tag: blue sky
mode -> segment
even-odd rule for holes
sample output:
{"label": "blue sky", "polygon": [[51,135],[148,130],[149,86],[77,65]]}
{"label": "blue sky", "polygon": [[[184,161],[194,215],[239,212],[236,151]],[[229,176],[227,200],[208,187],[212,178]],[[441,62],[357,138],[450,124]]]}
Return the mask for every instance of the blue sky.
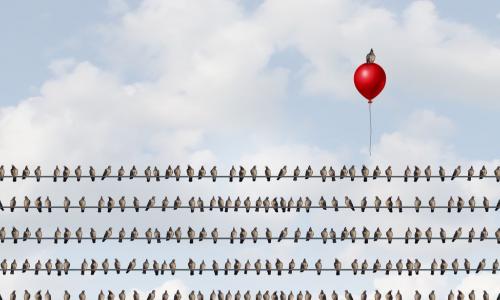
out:
{"label": "blue sky", "polygon": [[[147,165],[190,164],[197,168],[216,164],[226,171],[233,165],[268,165],[277,170],[284,165],[320,168],[324,165],[366,165],[371,169],[389,164],[400,174],[406,166],[431,164],[436,171],[440,164],[451,170],[460,164],[463,172],[472,164],[477,169],[486,164],[491,172],[499,163],[497,129],[499,111],[498,70],[500,66],[500,4],[495,0],[476,3],[465,1],[230,1],[226,0],[186,1],[136,0],[87,1],[78,5],[64,1],[46,1],[42,3],[0,2],[0,146],[1,165],[40,165],[48,173],[57,165],[93,165],[98,168],[137,165],[142,171]],[[442,201],[456,195],[496,198],[499,185],[493,182],[440,184],[345,184],[332,188],[314,182],[299,186],[288,183],[275,185],[245,183],[240,185],[197,183],[192,186],[170,184],[147,186],[141,183],[124,186],[114,183],[53,185],[47,182],[37,186],[26,183],[10,185],[0,193],[4,205],[12,196],[51,194],[56,199],[78,199],[84,194],[95,200],[102,194],[147,197],[168,193],[169,197],[200,195],[281,194],[288,196],[350,195],[354,198],[399,195],[410,201],[419,194],[424,200],[434,195]],[[164,225],[197,226],[253,226],[277,228],[314,225],[317,232],[325,226],[395,226],[444,226],[451,232],[460,223],[479,228],[488,225],[492,234],[498,225],[494,214],[441,216],[439,224],[433,215],[415,216],[409,213],[391,218],[347,214],[332,221],[328,214],[279,217],[200,216],[194,220],[175,213],[170,219],[159,213],[147,219]],[[436,244],[427,248],[341,246],[337,248],[278,246],[237,247],[223,250],[209,246],[194,248],[184,245],[167,254],[215,257],[269,255],[354,258],[410,255],[428,258],[449,255],[448,247]],[[359,285],[345,277],[334,284],[338,292],[349,286],[358,295],[362,290],[385,289],[394,282],[404,291],[413,290],[414,283],[422,289],[483,288],[498,292],[491,275],[448,278],[437,283],[431,276],[418,279],[371,277]],[[368,156],[368,106],[352,84],[352,75],[371,47],[376,51],[377,62],[386,69],[388,83],[373,105],[373,156]],[[125,278],[123,282],[107,278],[83,280],[95,291],[109,287],[117,289],[125,284],[144,291],[160,286],[210,289],[214,282],[181,276],[177,280]],[[144,220],[130,214],[125,220],[120,215],[87,217],[74,213],[71,226],[107,228],[112,223],[148,227]],[[136,245],[72,248],[67,253],[77,260],[88,254],[96,257],[117,254],[125,260]],[[20,228],[64,224],[66,216],[30,218],[21,213],[8,215],[2,226],[17,222]],[[61,255],[62,247],[47,245],[35,251],[27,244],[7,249],[9,254],[24,257]],[[329,277],[316,280],[300,276],[293,279],[277,279],[275,286],[285,288],[307,281],[313,291],[330,284]],[[274,285],[253,276],[248,282],[236,278],[222,279],[217,284],[242,288]],[[62,278],[59,286],[45,277],[34,285],[59,290],[64,286],[77,291],[78,282]],[[141,255],[162,256],[166,248],[141,246],[136,248]],[[21,275],[0,283],[0,287],[24,289]],[[475,251],[474,244],[455,247],[457,255],[466,256]],[[484,257],[495,258],[495,244],[484,246]]]}

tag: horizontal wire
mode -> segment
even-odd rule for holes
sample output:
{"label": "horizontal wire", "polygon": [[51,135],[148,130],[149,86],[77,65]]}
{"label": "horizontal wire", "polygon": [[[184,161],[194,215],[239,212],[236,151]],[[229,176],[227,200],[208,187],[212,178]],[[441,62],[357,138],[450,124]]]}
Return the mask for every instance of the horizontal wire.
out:
{"label": "horizontal wire", "polygon": [[[318,237],[307,238],[303,237],[298,238],[290,237],[281,238],[275,237],[270,238],[262,237],[258,237],[254,240],[326,240],[332,240],[331,236],[325,239]],[[456,238],[446,237],[445,240],[478,240],[482,241],[487,240],[499,240],[494,237],[483,237],[485,238],[475,237],[471,238],[465,237]],[[144,240],[148,240],[146,237],[139,237],[132,239],[128,237],[123,238],[115,237],[110,237],[105,240],[121,240],[125,241]],[[17,241],[36,240],[55,240],[55,237],[44,237],[40,238],[32,237],[26,239],[21,237],[16,239]],[[178,240],[191,240],[199,242],[204,241],[211,241],[214,239],[210,237],[203,238],[201,241],[198,237],[192,238],[182,237]],[[164,237],[158,239],[154,237],[149,240],[153,241],[161,240],[165,241],[175,241],[178,239],[174,237],[167,239]],[[408,238],[402,237],[392,237],[390,240],[417,240],[415,237]],[[76,238],[78,237],[71,237],[66,240],[92,240],[95,238],[88,237]],[[240,238],[218,237],[217,240],[228,240],[241,241]],[[354,239],[350,237],[342,239],[338,236],[335,241],[350,241]],[[437,237],[433,237],[429,240],[443,240],[443,238]],[[424,242],[429,239],[422,236],[419,240]],[[96,237],[95,241],[102,241],[104,237]],[[380,237],[376,240],[389,240],[387,237]],[[251,242],[254,238],[248,237],[244,241]],[[14,237],[5,237],[4,240],[14,240]],[[362,237],[357,237],[353,240],[366,240]],[[372,237],[365,239],[369,241],[377,241]],[[56,240],[60,241],[64,241],[65,239],[61,237]]]}
{"label": "horizontal wire", "polygon": [[[320,272],[353,272],[353,270],[349,268],[333,269],[335,268],[323,268]],[[232,268],[226,269],[221,268],[216,271],[220,273],[229,272],[233,272],[236,270],[240,273],[244,273],[245,269],[236,269]],[[200,269],[196,268],[192,270],[188,268],[176,268],[173,272],[190,272],[192,271],[199,274]],[[439,268],[433,270],[430,268],[420,268],[418,272],[432,272],[439,273],[443,270]],[[381,268],[376,270],[376,272],[385,272],[396,273],[399,271],[393,268],[389,270]],[[274,272],[280,271],[277,268],[267,269],[263,268],[258,271],[264,273],[269,271]],[[128,272],[144,272],[144,270],[140,268],[133,268],[135,269],[128,270]],[[317,272],[316,268],[303,269],[303,272]],[[75,268],[70,268],[67,272],[81,272],[81,269]],[[484,268],[479,272],[489,272],[495,270],[491,268]],[[214,272],[214,269],[206,268],[208,269],[202,269],[202,272],[207,272],[209,273]],[[467,272],[467,269],[458,267],[457,272]],[[154,273],[155,269],[148,268],[145,273]],[[107,272],[115,272],[118,270],[110,267]],[[104,272],[103,268],[97,268],[94,272]],[[119,269],[120,273],[128,273],[126,268],[124,269]],[[367,268],[364,272],[373,272],[374,268]],[[164,269],[164,273],[171,273],[173,269]],[[34,268],[30,268],[25,270],[28,272],[32,272],[36,271]],[[257,272],[256,268],[246,269],[250,272]],[[38,270],[40,272],[47,272],[46,267]],[[407,273],[408,269],[402,269],[399,273]],[[284,268],[280,272],[286,273],[290,270]],[[21,268],[15,268],[13,272],[24,270]],[[57,273],[58,269],[51,269],[51,273]],[[84,273],[90,273],[92,269],[86,269]],[[293,272],[301,272],[301,269],[293,269]],[[356,273],[361,274],[362,269],[357,269]],[[451,268],[448,268],[443,271],[455,271]],[[477,272],[472,267],[468,272]],[[416,273],[416,269],[411,269],[412,273]],[[10,268],[7,271],[8,274],[11,270]],[[64,273],[63,268],[60,273]],[[156,271],[161,272],[161,268]]]}
{"label": "horizontal wire", "polygon": [[[250,175],[241,176],[237,175],[232,176],[230,175],[219,175],[213,176],[209,175],[201,176],[195,175],[191,176],[185,175],[181,175],[177,176],[173,175],[168,177],[164,175],[156,176],[137,175],[133,176],[125,175],[121,176],[115,175],[106,175],[104,178],[119,178],[131,180],[137,178],[150,178],[151,180],[166,179],[189,178],[199,180],[203,179],[224,178],[232,178],[236,181],[242,178],[302,178],[306,179],[313,178],[317,179],[320,178],[341,180],[346,179],[359,178],[375,180],[381,178],[404,178],[408,179],[408,183],[416,178],[423,180],[429,178],[476,178],[480,179],[489,178],[497,178],[497,175],[486,175],[482,176],[478,175],[469,176],[465,175],[461,175],[457,176],[449,175],[442,176],[438,175],[425,176],[425,175],[416,177],[413,175],[409,176],[401,175],[393,175],[389,176],[383,175],[379,175],[374,179],[372,175],[367,176],[359,175],[352,176],[348,175],[344,176],[337,175],[333,176],[329,175],[324,176],[318,175],[309,175],[311,176],[300,175],[296,176],[292,175],[286,175],[282,176],[274,175],[269,176],[263,175],[252,176]],[[20,175],[16,176],[8,175],[4,175],[3,178],[14,178],[18,179],[37,178],[55,178],[59,179],[70,178],[91,178],[103,180],[103,176],[95,174],[95,176],[87,175],[75,176],[77,175],[70,175],[66,176],[60,175],[56,176],[52,175],[42,175],[38,176],[34,175],[24,176]]]}

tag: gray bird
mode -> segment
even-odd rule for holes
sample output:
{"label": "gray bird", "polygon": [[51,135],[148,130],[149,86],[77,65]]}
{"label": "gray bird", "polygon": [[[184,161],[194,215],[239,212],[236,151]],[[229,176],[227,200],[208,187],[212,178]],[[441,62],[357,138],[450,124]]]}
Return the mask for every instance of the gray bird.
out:
{"label": "gray bird", "polygon": [[23,170],[22,174],[22,178],[23,180],[27,178],[28,176],[29,178],[30,172],[30,171],[28,167],[29,166],[25,166],[25,168]]}
{"label": "gray bird", "polygon": [[359,266],[358,267],[358,263],[357,259],[353,259],[355,260],[351,263],[351,267],[354,275],[357,275],[358,268]]}
{"label": "gray bird", "polygon": [[417,182],[419,177],[420,177],[421,173],[421,171],[418,166],[415,166],[413,174],[414,176],[414,182]]}
{"label": "gray bird", "polygon": [[14,182],[18,181],[17,180],[18,173],[18,169],[13,165],[12,164],[11,170],[10,170],[13,181]]}
{"label": "gray bird", "polygon": [[186,171],[186,173],[188,177],[189,182],[192,182],[194,175],[194,170],[189,164]]}
{"label": "gray bird", "polygon": [[136,259],[135,258],[131,260],[133,261],[130,261],[129,265],[128,265],[126,273],[128,274],[129,273],[135,269],[136,265]]}
{"label": "gray bird", "polygon": [[229,172],[229,181],[232,182],[234,177],[236,176],[236,170],[234,166],[232,166]]}
{"label": "gray bird", "polygon": [[441,165],[439,168],[439,175],[441,179],[442,183],[445,179],[445,175],[446,177],[445,170]]}
{"label": "gray bird", "polygon": [[484,259],[482,259],[479,263],[476,269],[476,273],[478,273],[484,269],[486,264],[486,260]]}
{"label": "gray bird", "polygon": [[377,165],[374,170],[373,173],[373,177],[372,177],[374,180],[381,175],[381,171],[378,165]]}
{"label": "gray bird", "polygon": [[305,172],[305,179],[310,179],[308,178],[313,176],[313,170],[311,166],[309,165]]}
{"label": "gray bird", "polygon": [[199,170],[198,173],[198,178],[199,180],[206,176],[206,171],[203,165],[202,165]]}
{"label": "gray bird", "polygon": [[150,182],[152,173],[151,168],[150,166],[149,166],[145,169],[144,174],[146,178],[147,182]]}
{"label": "gray bird", "polygon": [[471,181],[471,179],[474,175],[474,169],[472,165],[468,170],[468,175],[467,180],[470,181]]}
{"label": "gray bird", "polygon": [[389,228],[386,232],[386,236],[389,244],[393,243],[392,242],[393,237],[393,233],[392,228]]}
{"label": "gray bird", "polygon": [[407,182],[409,177],[411,176],[411,171],[408,165],[404,172],[404,182]]}
{"label": "gray bird", "polygon": [[111,175],[111,166],[108,166],[104,171],[102,176],[101,179],[102,180],[103,180],[107,177]]}
{"label": "gray bird", "polygon": [[3,181],[5,174],[5,170],[3,165],[1,165],[0,168],[0,181]]}
{"label": "gray bird", "polygon": [[181,174],[181,170],[179,165],[178,164],[174,170],[174,174],[176,181],[179,181],[180,179]]}
{"label": "gray bird", "polygon": [[436,207],[436,202],[434,196],[429,200],[429,206],[431,210],[431,212],[435,212],[434,211]]}
{"label": "gray bird", "polygon": [[500,166],[497,166],[497,167],[494,171],[495,176],[496,180],[496,182],[500,182]]}
{"label": "gray bird", "polygon": [[390,182],[392,177],[392,167],[390,166],[389,165],[385,171],[385,174],[388,182]]}
{"label": "gray bird", "polygon": [[471,210],[471,212],[474,212],[475,206],[476,205],[475,202],[475,197],[473,196],[469,199],[468,203],[469,201],[469,206]]}
{"label": "gray bird", "polygon": [[353,180],[354,182],[355,175],[356,177],[356,172],[355,167],[356,166],[352,165],[349,170],[349,174],[352,182]]}
{"label": "gray bird", "polygon": [[297,181],[298,176],[300,176],[300,169],[298,165],[294,170],[293,177],[294,175],[293,180],[293,181]]}
{"label": "gray bird", "polygon": [[320,171],[320,175],[322,179],[322,182],[325,182],[326,180],[327,175],[327,171],[326,166],[323,166],[321,170]]}
{"label": "gray bird", "polygon": [[286,176],[287,171],[287,167],[286,165],[281,169],[280,169],[277,179],[278,180],[283,177]]}
{"label": "gray bird", "polygon": [[70,175],[70,170],[67,166],[63,166],[63,182],[66,182]]}
{"label": "gray bird", "polygon": [[257,175],[257,168],[255,165],[251,168],[250,173],[252,177],[252,181],[256,181]]}
{"label": "gray bird", "polygon": [[483,179],[483,177],[487,176],[487,170],[485,166],[483,165],[481,169],[480,170],[479,179]]}
{"label": "gray bird", "polygon": [[95,181],[96,176],[96,172],[94,168],[91,165],[89,168],[89,176],[90,176],[92,181]]}
{"label": "gray bird", "polygon": [[239,173],[239,182],[242,182],[246,175],[246,171],[244,167],[242,166],[240,166]]}
{"label": "gray bird", "polygon": [[153,170],[153,175],[158,183],[159,180],[160,182],[160,173],[159,169],[155,166]]}
{"label": "gray bird", "polygon": [[[374,53],[372,48],[368,54],[367,53],[366,59],[366,63],[374,63],[374,62],[376,58],[375,54]],[[348,300],[347,298],[346,300]]]}
{"label": "gray bird", "polygon": [[367,179],[369,175],[369,170],[364,164],[362,167],[361,173],[362,171],[363,181],[366,182],[367,182]]}
{"label": "gray bird", "polygon": [[217,177],[217,171],[216,166],[213,166],[213,167],[210,172],[213,182],[215,182]]}
{"label": "gray bird", "polygon": [[461,167],[459,164],[455,169],[452,175],[451,180],[455,180],[453,179],[457,177],[460,176],[461,171]]}
{"label": "gray bird", "polygon": [[137,169],[135,165],[134,164],[130,171],[129,175],[129,179],[132,179],[138,175],[138,173]]}
{"label": "gray bird", "polygon": [[271,169],[267,166],[265,166],[265,174],[267,181],[270,181],[271,179]]}
{"label": "gray bird", "polygon": [[123,166],[122,165],[118,171],[118,175],[117,180],[120,181],[121,181],[123,176],[125,175],[125,171]]}
{"label": "gray bird", "polygon": [[322,266],[321,259],[317,259],[319,260],[315,263],[315,268],[318,276],[319,275],[320,275],[322,270]]}

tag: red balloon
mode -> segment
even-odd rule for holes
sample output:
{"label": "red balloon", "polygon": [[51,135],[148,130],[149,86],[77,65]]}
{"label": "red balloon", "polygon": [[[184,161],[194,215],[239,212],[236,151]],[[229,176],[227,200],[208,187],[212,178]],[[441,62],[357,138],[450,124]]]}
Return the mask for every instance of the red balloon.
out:
{"label": "red balloon", "polygon": [[368,100],[369,104],[383,89],[385,85],[386,81],[386,75],[382,67],[375,63],[364,63],[357,68],[354,74],[354,82],[356,87],[360,94],[364,96]]}

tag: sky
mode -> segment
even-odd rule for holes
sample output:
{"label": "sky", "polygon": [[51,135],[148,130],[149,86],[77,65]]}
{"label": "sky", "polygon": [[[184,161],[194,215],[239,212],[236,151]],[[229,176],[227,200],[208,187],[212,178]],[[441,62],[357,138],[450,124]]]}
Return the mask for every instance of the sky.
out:
{"label": "sky", "polygon": [[[225,173],[233,166],[268,166],[276,170],[287,164],[289,172],[298,164],[304,171],[309,164],[318,171],[324,164],[339,169],[344,165],[392,167],[395,173],[402,173],[406,166],[443,166],[450,172],[460,164],[464,173],[471,165],[477,170],[486,164],[491,175],[500,162],[496,129],[500,110],[497,71],[500,67],[500,4],[496,1],[483,1],[481,6],[467,1],[297,1],[237,1],[219,0],[197,1],[130,0],[87,1],[77,5],[55,0],[24,5],[23,1],[0,3],[0,149],[1,165],[38,166],[49,174],[55,166],[95,166],[100,173],[109,164],[115,172],[122,164],[127,170],[135,164],[141,172],[149,165],[165,170],[168,165],[216,166]],[[479,182],[427,183],[345,182],[329,185],[318,182],[238,183],[200,181],[190,184],[161,181],[149,184],[134,181],[97,183],[5,182],[0,197],[4,205],[12,198],[47,196],[59,202],[66,196],[76,202],[84,194],[89,202],[105,196],[147,199],[169,197],[253,196],[318,197],[343,199],[348,194],[352,199],[397,196],[411,204],[415,196],[444,203],[451,197],[498,200],[498,184],[489,179]],[[158,227],[166,231],[169,226],[218,227],[226,233],[234,227],[269,227],[279,232],[283,226],[307,228],[312,225],[319,234],[323,227],[397,228],[401,234],[408,228],[446,227],[450,233],[460,226],[478,229],[487,226],[492,234],[499,226],[495,213],[417,214],[406,212],[402,215],[349,213],[330,215],[326,212],[283,214],[230,214],[136,213],[102,215],[96,213],[45,214],[3,213],[0,226],[24,228],[92,227],[104,230],[110,226],[132,228]],[[55,291],[88,289],[91,295],[101,289],[148,291],[157,288],[192,290],[267,289],[351,290],[355,293],[402,289],[409,296],[417,285],[425,294],[434,289],[443,296],[451,289],[499,291],[495,275],[448,276],[444,278],[370,275],[363,277],[302,274],[266,280],[256,276],[223,278],[207,277],[96,276],[83,279],[77,275],[56,279],[23,275],[9,276],[0,282],[3,298],[13,287],[17,290],[47,288]],[[310,266],[318,257],[333,263],[333,257],[354,259],[418,257],[424,259],[466,257],[476,263],[483,257],[492,262],[495,258],[495,243],[486,241],[480,249],[477,244],[431,245],[426,246],[339,244],[234,245],[222,248],[209,244],[175,244],[141,245],[137,243],[86,245],[23,244],[5,247],[5,253],[21,261],[28,257],[70,257],[77,261],[91,257],[150,258],[169,257],[209,259],[242,258],[310,258]],[[368,150],[368,106],[351,83],[354,71],[372,47],[387,75],[387,85],[372,105],[373,129],[372,156]]]}

